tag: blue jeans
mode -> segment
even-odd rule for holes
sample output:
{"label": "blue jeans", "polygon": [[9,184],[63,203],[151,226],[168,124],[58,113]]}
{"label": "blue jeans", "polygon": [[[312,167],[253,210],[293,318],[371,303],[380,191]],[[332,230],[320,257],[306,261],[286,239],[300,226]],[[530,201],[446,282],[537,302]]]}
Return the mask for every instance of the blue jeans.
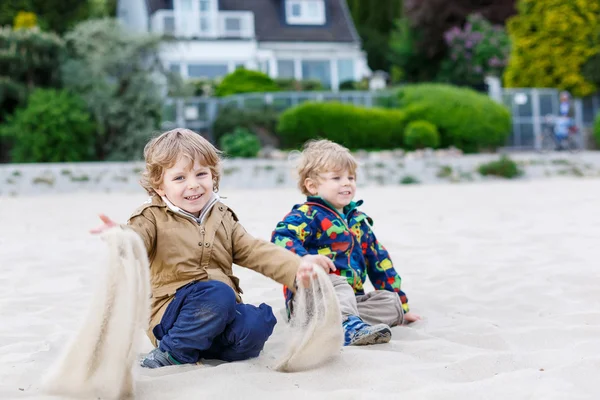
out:
{"label": "blue jeans", "polygon": [[263,303],[258,307],[251,305],[237,303],[234,291],[227,285],[218,281],[205,281],[188,284],[177,291],[173,300],[168,306],[159,324],[153,328],[154,335],[160,342],[160,350],[169,352],[174,358],[182,363],[196,363],[200,358],[236,361],[257,357],[271,334],[277,321],[270,306]]}

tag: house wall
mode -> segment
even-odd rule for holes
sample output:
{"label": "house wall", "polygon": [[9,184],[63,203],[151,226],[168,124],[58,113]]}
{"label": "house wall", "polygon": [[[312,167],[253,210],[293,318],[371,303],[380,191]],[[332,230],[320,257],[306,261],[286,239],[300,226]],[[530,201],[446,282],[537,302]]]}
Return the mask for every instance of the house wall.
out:
{"label": "house wall", "polygon": [[[199,76],[191,76],[189,66],[195,66],[210,70],[209,66],[214,66],[216,70],[225,67],[226,73],[233,72],[237,66],[242,65],[248,69],[258,69],[256,56],[258,50],[256,41],[250,40],[234,40],[206,41],[195,40],[193,41],[182,41],[166,44],[161,51],[161,58],[173,71],[177,71],[177,67],[184,78],[199,78]],[[212,78],[210,75],[205,77]]]}
{"label": "house wall", "polygon": [[148,23],[146,3],[145,0],[119,0],[117,8],[117,19],[123,23],[130,30],[137,33],[148,32]]}
{"label": "house wall", "polygon": [[[352,43],[326,42],[260,42],[257,47],[263,51],[267,51],[271,53],[268,72],[271,77],[281,77],[283,72],[278,70],[278,61],[293,61],[294,69],[294,78],[299,80],[308,78],[303,73],[303,61],[324,61],[329,62],[329,75],[331,82],[331,90],[338,90],[338,84],[348,79],[358,80],[371,74],[366,62],[366,57],[364,53],[360,48],[358,44]],[[352,60],[352,76],[342,77],[338,75],[338,61]]]}

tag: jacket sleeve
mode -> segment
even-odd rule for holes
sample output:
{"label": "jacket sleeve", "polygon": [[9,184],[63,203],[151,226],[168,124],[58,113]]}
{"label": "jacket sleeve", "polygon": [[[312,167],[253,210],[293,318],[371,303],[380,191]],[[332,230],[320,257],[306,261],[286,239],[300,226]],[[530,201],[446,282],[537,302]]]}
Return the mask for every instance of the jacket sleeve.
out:
{"label": "jacket sleeve", "polygon": [[310,220],[305,213],[297,209],[295,209],[287,215],[282,221],[277,224],[275,229],[272,234],[271,242],[301,256],[308,254],[308,252],[304,246],[305,238],[311,235]]}
{"label": "jacket sleeve", "polygon": [[405,312],[409,311],[407,296],[401,289],[401,278],[394,268],[388,252],[383,245],[379,243],[366,219],[362,223],[363,234],[362,243],[362,249],[365,259],[367,267],[367,271],[369,278],[375,289],[380,290],[385,290],[398,293],[402,302],[402,306]]}
{"label": "jacket sleeve", "polygon": [[295,254],[267,241],[255,238],[245,230],[241,224],[236,221],[233,228],[232,237],[233,262],[237,265],[251,269],[261,274],[270,278],[279,283],[291,288],[295,288],[295,278],[301,259]]}
{"label": "jacket sleeve", "polygon": [[156,239],[156,225],[152,213],[148,211],[144,211],[137,213],[135,213],[131,216],[126,225],[121,227],[131,229],[137,233],[142,239],[146,248],[149,259],[150,259],[154,256]]}

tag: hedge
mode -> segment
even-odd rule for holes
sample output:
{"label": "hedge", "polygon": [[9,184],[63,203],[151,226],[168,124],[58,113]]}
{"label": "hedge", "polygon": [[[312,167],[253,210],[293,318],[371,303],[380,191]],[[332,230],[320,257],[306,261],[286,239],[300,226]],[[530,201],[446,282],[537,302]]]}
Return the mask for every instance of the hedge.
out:
{"label": "hedge", "polygon": [[509,110],[504,106],[495,102],[486,95],[478,93],[471,89],[463,88],[442,84],[416,84],[402,87],[398,91],[398,103],[400,108],[404,110],[409,121],[424,120],[436,126],[440,134],[440,147],[456,146],[466,152],[476,152],[480,150],[489,150],[505,144],[511,131],[511,118]]}
{"label": "hedge", "polygon": [[403,132],[408,118],[404,111],[375,108],[366,108],[334,102],[326,103],[319,103],[307,102],[287,110],[280,115],[277,131],[280,138],[282,147],[289,148],[299,147],[307,140],[319,138],[326,138],[341,144],[352,149],[367,149],[374,150],[403,147]]}

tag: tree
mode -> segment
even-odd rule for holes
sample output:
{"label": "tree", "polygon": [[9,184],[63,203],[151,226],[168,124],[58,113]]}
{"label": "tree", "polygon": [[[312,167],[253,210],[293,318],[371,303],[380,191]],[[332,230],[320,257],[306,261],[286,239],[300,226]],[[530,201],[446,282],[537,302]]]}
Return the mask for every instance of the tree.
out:
{"label": "tree", "polygon": [[10,1],[0,1],[0,26],[12,25],[17,14],[22,11],[36,13],[40,28],[62,34],[72,27],[77,23],[86,19],[90,16],[90,1],[86,0],[10,0]]}
{"label": "tree", "polygon": [[141,158],[143,146],[150,136],[159,128],[164,98],[169,85],[177,83],[173,75],[165,71],[159,58],[158,53],[161,38],[150,35],[135,35],[128,32],[115,19],[97,19],[81,23],[65,36],[69,50],[69,59],[62,68],[65,86],[81,96],[85,101],[96,123],[96,132],[95,143],[97,159],[126,160]]}
{"label": "tree", "polygon": [[582,75],[582,66],[600,52],[600,43],[597,36],[600,31],[600,0],[518,0],[518,15],[508,21],[507,27],[513,44],[509,64],[504,75],[505,85],[509,87],[549,87],[568,91],[577,96],[585,96],[595,92],[596,86]]}
{"label": "tree", "polygon": [[448,49],[448,56],[442,61],[438,80],[461,85],[471,85],[476,86],[483,85],[486,76],[491,75],[501,78],[508,59],[510,48],[510,41],[503,26],[493,25],[480,15],[475,14],[468,17],[463,29],[455,27],[446,32],[444,36]]}
{"label": "tree", "polygon": [[390,71],[390,63],[387,56],[389,48],[388,46],[390,35],[395,26],[395,21],[402,16],[402,0],[348,0],[348,5],[350,10],[356,27],[363,44],[363,48],[367,54],[367,59],[369,67],[373,70],[379,70]]}
{"label": "tree", "polygon": [[454,27],[462,28],[465,24],[468,16],[472,14],[480,14],[487,20],[494,24],[504,25],[506,19],[515,13],[515,0],[404,0],[404,14],[410,22],[410,26],[418,35],[419,39],[414,45],[426,60],[425,68],[437,70],[446,56],[447,48],[443,34]]}
{"label": "tree", "polygon": [[[37,28],[12,30],[10,27],[0,28],[0,125],[18,107],[25,103],[29,94],[36,88],[60,88],[60,66],[65,54],[65,45],[63,40],[58,36],[52,33],[42,32]],[[8,147],[0,138],[0,160],[6,160]]]}
{"label": "tree", "polygon": [[69,92],[52,89],[36,89],[30,95],[25,107],[17,109],[14,115],[9,116],[6,123],[0,126],[0,135],[9,139],[13,144],[11,151],[11,162],[66,162],[89,161],[93,156],[93,133],[94,127],[90,116],[83,101]]}

